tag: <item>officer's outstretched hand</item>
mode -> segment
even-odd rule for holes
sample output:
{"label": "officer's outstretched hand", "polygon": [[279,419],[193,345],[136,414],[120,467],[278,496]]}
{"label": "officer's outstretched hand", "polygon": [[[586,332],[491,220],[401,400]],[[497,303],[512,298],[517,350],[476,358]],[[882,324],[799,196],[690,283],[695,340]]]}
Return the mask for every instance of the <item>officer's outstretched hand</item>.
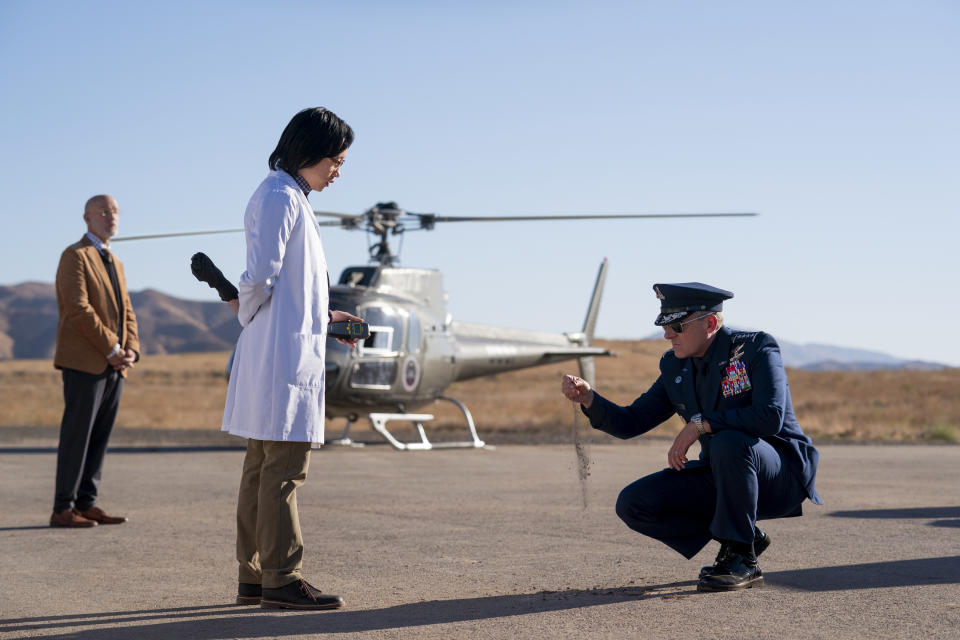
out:
{"label": "officer's outstretched hand", "polygon": [[562,378],[562,392],[567,399],[582,404],[585,408],[589,408],[592,404],[594,400],[594,393],[588,382],[578,377],[567,374]]}

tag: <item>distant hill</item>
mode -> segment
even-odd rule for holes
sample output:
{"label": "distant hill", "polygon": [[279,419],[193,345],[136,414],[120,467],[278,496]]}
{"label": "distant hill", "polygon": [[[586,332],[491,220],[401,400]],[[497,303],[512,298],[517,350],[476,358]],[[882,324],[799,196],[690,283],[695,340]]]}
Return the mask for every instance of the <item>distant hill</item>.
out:
{"label": "distant hill", "polygon": [[[201,302],[176,298],[154,290],[148,289],[130,294],[137,315],[142,346],[145,354],[168,354],[227,350],[232,348],[241,330],[235,313],[223,302]],[[54,353],[58,315],[54,284],[28,282],[11,286],[0,286],[0,360],[52,358]],[[868,370],[891,369],[932,370],[950,368],[942,364],[900,359],[881,352],[817,344],[801,344],[779,341],[785,364],[791,367],[812,370]],[[662,332],[657,331],[643,339],[662,339]]]}
{"label": "distant hill", "polygon": [[945,364],[901,359],[881,352],[819,344],[798,344],[779,340],[784,361],[788,366],[816,371],[839,370],[854,371],[890,369],[935,370],[949,368]]}
{"label": "distant hill", "polygon": [[[241,330],[235,313],[223,302],[202,302],[179,299],[151,289],[131,293],[131,299],[137,316],[141,342],[145,354],[221,351],[231,349]],[[0,286],[0,359],[19,359],[52,358],[55,346],[58,315],[54,285],[42,283],[24,283],[12,286]]]}
{"label": "distant hill", "polygon": [[[901,359],[882,352],[820,344],[800,344],[778,339],[784,364],[789,367],[814,371],[861,371],[899,369],[918,370],[938,370],[951,368],[946,364]],[[660,331],[648,335],[645,339],[662,339],[664,334]]]}

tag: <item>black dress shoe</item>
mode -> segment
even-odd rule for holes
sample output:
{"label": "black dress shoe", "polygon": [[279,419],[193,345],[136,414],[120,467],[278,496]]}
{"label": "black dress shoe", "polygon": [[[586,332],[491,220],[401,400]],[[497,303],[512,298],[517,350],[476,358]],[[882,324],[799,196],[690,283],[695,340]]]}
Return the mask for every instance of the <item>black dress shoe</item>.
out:
{"label": "black dress shoe", "polygon": [[240,605],[253,605],[260,604],[261,601],[262,589],[260,584],[244,583],[238,583],[238,594],[236,602]]}
{"label": "black dress shoe", "polygon": [[300,579],[279,588],[262,590],[261,608],[268,609],[285,609],[314,610],[337,609],[343,607],[344,601],[340,596],[323,593],[302,579]]}
{"label": "black dress shoe", "polygon": [[[759,535],[754,539],[754,552],[757,558],[769,547],[772,541],[769,535],[758,528],[755,532]],[[727,550],[726,545],[722,545],[713,565],[708,565],[701,567],[698,579],[710,574],[713,570],[715,565],[721,561]]]}
{"label": "black dress shoe", "polygon": [[763,584],[762,572],[756,562],[751,563],[746,561],[742,555],[731,551],[718,561],[711,573],[700,578],[698,582],[697,590],[705,592],[730,591],[755,587]]}

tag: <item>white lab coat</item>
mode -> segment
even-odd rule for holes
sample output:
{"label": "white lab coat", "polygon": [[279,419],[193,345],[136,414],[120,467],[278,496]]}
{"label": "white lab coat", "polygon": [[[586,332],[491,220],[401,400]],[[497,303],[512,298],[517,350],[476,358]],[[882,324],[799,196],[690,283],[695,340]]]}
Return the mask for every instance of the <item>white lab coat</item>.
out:
{"label": "white lab coat", "polygon": [[283,171],[271,171],[250,199],[244,218],[247,264],[239,284],[239,319],[243,329],[238,341],[231,372],[221,430],[243,437],[271,441],[324,442],[325,347],[329,305],[327,270],[319,229],[309,202],[292,177]]}

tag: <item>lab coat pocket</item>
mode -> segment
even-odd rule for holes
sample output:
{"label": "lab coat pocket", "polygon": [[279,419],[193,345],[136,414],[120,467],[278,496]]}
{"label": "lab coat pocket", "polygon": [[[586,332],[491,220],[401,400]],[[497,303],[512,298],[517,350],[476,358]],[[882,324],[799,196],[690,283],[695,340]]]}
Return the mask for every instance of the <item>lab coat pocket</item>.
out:
{"label": "lab coat pocket", "polygon": [[325,337],[321,334],[304,334],[296,333],[291,336],[291,347],[289,356],[288,383],[293,386],[304,388],[323,388],[324,381]]}

